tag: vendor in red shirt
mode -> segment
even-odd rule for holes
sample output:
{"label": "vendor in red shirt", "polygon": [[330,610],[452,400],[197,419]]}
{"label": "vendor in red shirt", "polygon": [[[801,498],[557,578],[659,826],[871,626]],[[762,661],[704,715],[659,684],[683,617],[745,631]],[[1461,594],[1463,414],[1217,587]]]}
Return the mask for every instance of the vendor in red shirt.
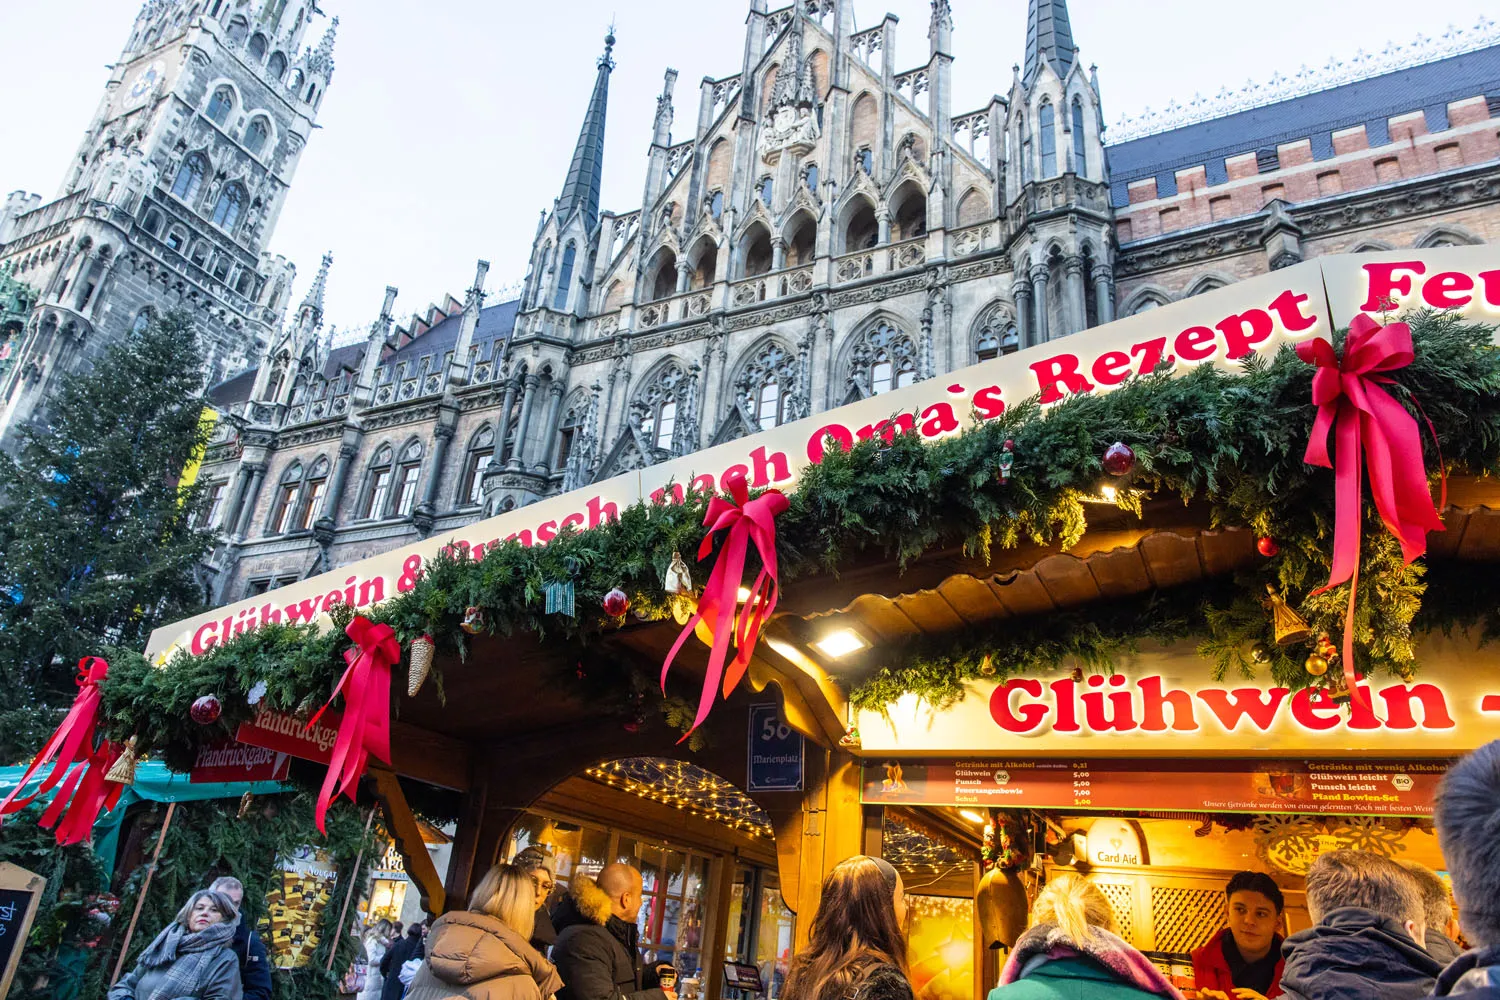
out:
{"label": "vendor in red shirt", "polygon": [[1281,953],[1284,899],[1283,893],[1270,876],[1260,872],[1242,871],[1233,876],[1226,889],[1229,925],[1192,954],[1196,986],[1202,996],[1216,1000],[1267,1000],[1281,995],[1280,980],[1284,966]]}

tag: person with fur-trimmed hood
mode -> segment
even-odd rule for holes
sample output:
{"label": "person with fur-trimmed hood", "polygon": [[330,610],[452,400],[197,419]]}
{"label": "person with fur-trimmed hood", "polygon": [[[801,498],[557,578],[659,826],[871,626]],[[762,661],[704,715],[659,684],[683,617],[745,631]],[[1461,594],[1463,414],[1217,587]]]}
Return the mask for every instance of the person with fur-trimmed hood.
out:
{"label": "person with fur-trimmed hood", "polygon": [[1500,826],[1500,740],[1485,745],[1451,767],[1437,795],[1435,816],[1440,846],[1450,874],[1459,923],[1465,938],[1476,946],[1453,961],[1437,976],[1434,997],[1459,997],[1463,1000],[1500,1000],[1500,838],[1495,835]]}
{"label": "person with fur-trimmed hood", "polygon": [[606,865],[594,880],[580,874],[573,876],[569,892],[551,913],[558,936],[551,957],[565,986],[557,993],[558,1000],[654,1000],[678,1000],[674,991],[660,988],[657,969],[643,969],[638,949],[639,930],[636,923],[643,901],[643,873],[631,866],[619,863]]}

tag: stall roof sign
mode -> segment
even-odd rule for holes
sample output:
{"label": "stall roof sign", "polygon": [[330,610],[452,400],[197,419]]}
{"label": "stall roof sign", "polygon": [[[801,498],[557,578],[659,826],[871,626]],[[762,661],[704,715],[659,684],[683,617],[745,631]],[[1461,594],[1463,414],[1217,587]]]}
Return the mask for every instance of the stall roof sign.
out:
{"label": "stall roof sign", "polygon": [[959,433],[965,426],[998,418],[1006,409],[1034,396],[1047,406],[1077,394],[1109,391],[1133,376],[1165,365],[1181,374],[1208,363],[1238,372],[1240,360],[1314,338],[1326,339],[1361,311],[1379,315],[1391,307],[1422,306],[1453,309],[1474,320],[1500,321],[1500,270],[1492,248],[1475,247],[1328,257],[1288,267],[1179,302],[814,415],[780,427],[633,472],[491,518],[155,630],[145,652],[160,663],[180,649],[199,656],[229,638],[265,622],[319,622],[336,603],[363,609],[413,588],[426,562],[445,550],[465,550],[477,557],[505,540],[542,546],[565,530],[591,528],[638,501],[681,502],[685,488],[718,489],[736,472],[754,487],[791,487],[803,469],[820,461],[830,438],[838,446],[908,431],[934,441]]}
{"label": "stall roof sign", "polygon": [[1500,650],[1435,636],[1418,645],[1423,670],[1410,684],[1390,675],[1359,683],[1363,695],[1339,706],[1324,688],[1293,690],[1266,679],[1211,680],[1192,643],[1143,644],[1139,652],[1119,661],[1115,673],[1076,680],[1069,673],[970,683],[962,700],[938,711],[909,695],[882,711],[861,710],[856,716],[864,756],[899,755],[906,757],[969,755],[1110,756],[1339,756],[1378,755],[1432,757],[1465,753],[1491,740],[1500,717]]}

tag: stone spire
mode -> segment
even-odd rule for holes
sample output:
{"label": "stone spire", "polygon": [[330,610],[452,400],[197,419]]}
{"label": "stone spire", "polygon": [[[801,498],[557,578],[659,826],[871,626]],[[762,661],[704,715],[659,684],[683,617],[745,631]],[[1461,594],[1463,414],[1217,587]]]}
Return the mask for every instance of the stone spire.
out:
{"label": "stone spire", "polygon": [[615,40],[612,26],[605,39],[605,52],[598,62],[598,73],[594,89],[577,142],[567,177],[557,208],[559,223],[564,223],[578,211],[582,210],[587,230],[592,231],[597,222],[600,201],[609,79],[615,64],[611,56]]}
{"label": "stone spire", "polygon": [[785,57],[778,71],[771,98],[771,111],[783,107],[814,108],[817,104],[817,95],[810,62],[804,55],[803,17],[795,14]]}
{"label": "stone spire", "polygon": [[333,53],[339,21],[336,15],[332,20],[317,48],[309,59],[308,66],[310,72],[322,76],[325,81],[330,80],[334,69]]}
{"label": "stone spire", "polygon": [[1060,78],[1065,78],[1073,65],[1076,54],[1066,0],[1029,0],[1025,61],[1023,78],[1027,86],[1033,81],[1043,62],[1049,64]]}
{"label": "stone spire", "polygon": [[333,258],[331,252],[324,255],[320,268],[299,309],[299,323],[308,329],[316,329],[322,326],[327,279]]}

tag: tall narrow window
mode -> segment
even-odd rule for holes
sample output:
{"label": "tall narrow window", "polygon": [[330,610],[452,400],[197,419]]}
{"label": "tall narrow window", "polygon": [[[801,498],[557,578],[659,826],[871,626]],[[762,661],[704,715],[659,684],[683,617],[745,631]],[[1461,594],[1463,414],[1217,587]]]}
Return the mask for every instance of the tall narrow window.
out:
{"label": "tall narrow window", "polygon": [[236,184],[230,184],[221,194],[212,216],[212,223],[227,231],[232,231],[237,223],[241,214],[245,195],[243,189]]}
{"label": "tall narrow window", "polygon": [[873,151],[868,147],[863,147],[857,151],[856,158],[859,168],[863,170],[866,175],[873,175]]}
{"label": "tall narrow window", "polygon": [[214,93],[208,105],[207,112],[208,117],[217,124],[222,126],[226,124],[234,106],[234,97],[233,90],[226,85],[218,88]]}
{"label": "tall narrow window", "polygon": [[395,513],[399,516],[405,516],[410,515],[415,506],[420,468],[420,463],[403,464],[399,470],[396,505]]}
{"label": "tall narrow window", "polygon": [[722,216],[724,205],[724,196],[722,191],[714,191],[711,197],[710,204],[710,211],[713,218],[718,221]]}
{"label": "tall narrow window", "polygon": [[297,521],[298,530],[310,530],[322,514],[327,491],[329,464],[326,458],[318,460],[313,467],[306,484]]}
{"label": "tall narrow window", "polygon": [[672,448],[675,426],[675,417],[677,406],[675,400],[668,398],[661,405],[655,423],[655,447],[661,450],[668,450]]}
{"label": "tall narrow window", "polygon": [[1087,149],[1084,122],[1084,111],[1080,97],[1075,96],[1071,108],[1071,123],[1073,138],[1074,170],[1079,174],[1087,174]]}
{"label": "tall narrow window", "polygon": [[782,412],[781,408],[782,396],[779,384],[774,377],[762,384],[757,401],[756,421],[761,430],[768,430],[778,426],[781,421]]}
{"label": "tall narrow window", "polygon": [[206,158],[201,153],[193,153],[186,158],[179,171],[173,185],[171,193],[180,200],[190,204],[195,201],[200,191],[207,168]]}
{"label": "tall narrow window", "polygon": [[871,386],[872,394],[878,395],[888,391],[893,387],[893,367],[889,358],[882,355],[872,367],[871,380]]}
{"label": "tall narrow window", "polygon": [[553,308],[557,310],[562,310],[566,309],[571,289],[576,258],[576,249],[575,244],[569,243],[564,251],[557,284],[554,295]]}
{"label": "tall narrow window", "polygon": [[774,178],[770,176],[766,176],[760,180],[758,191],[760,199],[765,206],[771,207],[774,191]]}
{"label": "tall narrow window", "polygon": [[494,454],[494,430],[486,426],[471,440],[464,467],[464,472],[457,501],[460,506],[480,504],[484,492],[482,480],[485,469]]}
{"label": "tall narrow window", "polygon": [[247,53],[250,59],[258,62],[264,59],[267,49],[267,42],[265,37],[258,33],[253,36],[247,49]]}
{"label": "tall narrow window", "polygon": [[271,525],[270,533],[277,535],[284,534],[289,530],[302,486],[303,470],[301,464],[293,464],[283,476],[277,494]]}
{"label": "tall narrow window", "polygon": [[1039,111],[1038,124],[1041,160],[1041,177],[1046,178],[1057,175],[1057,163],[1055,117],[1054,110],[1050,102],[1044,102]]}
{"label": "tall narrow window", "polygon": [[389,494],[391,478],[391,471],[387,469],[379,469],[372,472],[371,486],[365,507],[364,516],[368,518],[383,516],[387,498]]}
{"label": "tall narrow window", "polygon": [[203,526],[209,528],[217,527],[222,513],[227,487],[227,483],[216,483],[210,489],[202,521]]}
{"label": "tall narrow window", "polygon": [[818,180],[818,168],[816,164],[810,164],[805,168],[804,175],[804,181],[807,189],[815,195],[817,194]]}
{"label": "tall narrow window", "polygon": [[266,119],[257,116],[246,129],[244,141],[245,146],[252,155],[259,156],[265,149],[269,135],[269,130]]}

